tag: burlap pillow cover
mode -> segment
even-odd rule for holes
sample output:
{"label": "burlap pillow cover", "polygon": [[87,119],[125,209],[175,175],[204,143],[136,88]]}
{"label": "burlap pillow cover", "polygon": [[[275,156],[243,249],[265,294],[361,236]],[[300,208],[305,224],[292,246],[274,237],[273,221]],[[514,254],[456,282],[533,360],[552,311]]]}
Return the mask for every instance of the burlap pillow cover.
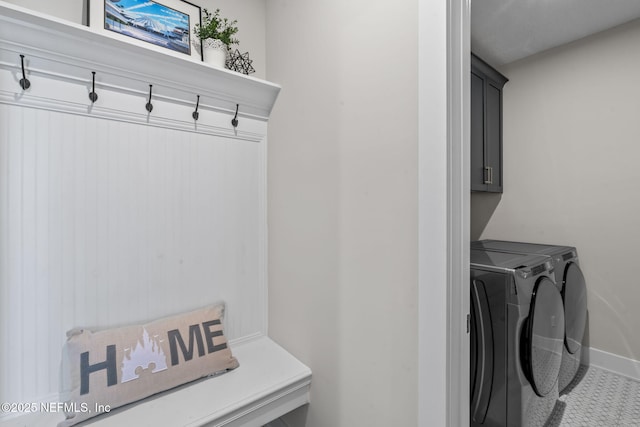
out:
{"label": "burlap pillow cover", "polygon": [[232,354],[223,331],[224,304],[218,304],[191,312],[154,321],[146,324],[93,332],[87,330],[77,329],[67,332],[68,340],[63,349],[61,371],[61,401],[65,402],[66,420],[59,423],[57,427],[68,427],[104,412],[197,379],[236,368],[239,364]]}

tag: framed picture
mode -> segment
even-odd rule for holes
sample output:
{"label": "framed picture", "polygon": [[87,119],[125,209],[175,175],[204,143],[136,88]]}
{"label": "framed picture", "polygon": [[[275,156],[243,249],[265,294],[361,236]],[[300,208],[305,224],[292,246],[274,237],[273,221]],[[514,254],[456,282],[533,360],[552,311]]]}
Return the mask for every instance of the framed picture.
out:
{"label": "framed picture", "polygon": [[193,29],[196,23],[201,24],[201,11],[200,7],[183,0],[87,0],[87,23],[91,28],[107,32],[113,36],[124,39],[138,45],[153,45],[186,55],[198,60],[202,60],[202,49],[199,43],[195,47],[191,42]]}

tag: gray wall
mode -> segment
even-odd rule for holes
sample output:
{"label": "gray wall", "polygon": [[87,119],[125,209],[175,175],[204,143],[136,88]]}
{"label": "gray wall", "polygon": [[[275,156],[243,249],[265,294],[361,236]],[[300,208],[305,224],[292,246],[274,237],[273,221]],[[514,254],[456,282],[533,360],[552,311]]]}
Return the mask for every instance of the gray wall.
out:
{"label": "gray wall", "polygon": [[418,3],[414,0],[396,1],[324,1],[274,0],[267,3],[267,26],[268,78],[283,85],[269,128],[269,257],[270,335],[311,367],[314,375],[307,427],[396,426],[417,426],[418,399],[417,338],[418,153],[417,82]]}
{"label": "gray wall", "polygon": [[640,323],[640,280],[638,274],[638,248],[640,244],[640,85],[637,78],[640,65],[640,20],[625,25],[507,66],[501,69],[509,79],[504,92],[504,195],[500,196],[474,194],[472,198],[473,237],[496,238],[575,245],[578,249],[589,292],[590,345],[595,348],[640,361],[640,344],[637,328]]}
{"label": "gray wall", "polygon": [[85,4],[85,0],[61,0],[57,1],[35,0],[5,0],[9,3],[12,3],[20,6],[29,9],[80,24],[81,24],[86,13]]}

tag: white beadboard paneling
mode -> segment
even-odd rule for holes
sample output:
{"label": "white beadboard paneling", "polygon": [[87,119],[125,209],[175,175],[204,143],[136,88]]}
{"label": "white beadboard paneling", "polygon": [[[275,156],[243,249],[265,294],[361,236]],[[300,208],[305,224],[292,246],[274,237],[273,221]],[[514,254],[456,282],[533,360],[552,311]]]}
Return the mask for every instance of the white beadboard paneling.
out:
{"label": "white beadboard paneling", "polygon": [[[0,104],[0,293],[0,401],[26,402],[49,398],[58,391],[59,356],[67,330],[76,327],[106,327],[145,321],[222,300],[228,303],[226,330],[230,340],[266,333],[266,270],[265,171],[266,139],[258,143],[238,139],[12,105]],[[253,129],[267,131],[264,123]],[[249,128],[252,120],[243,120]]]}
{"label": "white beadboard paneling", "polygon": [[20,264],[22,283],[21,289],[22,293],[21,316],[17,323],[22,326],[22,345],[20,353],[21,362],[32,369],[25,370],[22,374],[23,391],[36,389],[36,377],[37,357],[36,344],[38,340],[37,331],[40,327],[36,322],[36,315],[38,308],[36,302],[37,286],[35,278],[36,230],[35,226],[37,214],[35,203],[35,198],[37,193],[35,176],[37,172],[35,165],[36,153],[36,139],[38,135],[36,128],[36,111],[28,110],[22,116],[22,132],[23,136],[18,146],[21,151],[22,173],[21,181],[22,189],[19,193],[21,198],[19,207],[21,218],[20,238],[21,244]]}
{"label": "white beadboard paneling", "polygon": [[3,173],[3,179],[7,184],[7,191],[2,196],[6,199],[8,224],[6,230],[2,230],[2,236],[6,235],[5,248],[4,253],[7,259],[5,266],[7,274],[6,280],[13,285],[7,287],[7,296],[8,305],[6,321],[8,325],[2,347],[8,349],[7,356],[7,362],[3,367],[8,371],[1,377],[8,377],[7,393],[9,389],[18,396],[22,396],[23,390],[22,377],[14,365],[16,361],[21,364],[21,352],[23,347],[22,318],[21,308],[24,303],[22,293],[22,243],[21,238],[22,226],[22,152],[20,142],[23,130],[22,116],[20,111],[8,111],[2,123],[12,123],[6,143],[8,163],[7,168]]}
{"label": "white beadboard paneling", "polygon": [[[36,179],[35,184],[35,204],[37,213],[34,227],[36,235],[35,247],[36,251],[36,267],[34,283],[37,287],[35,306],[39,308],[36,313],[35,321],[36,325],[49,325],[49,307],[50,291],[47,285],[49,275],[48,228],[49,156],[49,145],[45,143],[46,139],[39,135],[35,139],[35,165],[34,174]],[[49,384],[55,377],[49,374],[48,365],[38,363],[35,368],[38,395],[46,395],[49,390]],[[41,111],[37,111],[35,119],[38,126],[34,127],[39,133],[49,131],[49,115]],[[36,340],[36,354],[54,354],[57,349],[50,347],[50,338]],[[41,286],[37,284],[46,284]]]}
{"label": "white beadboard paneling", "polygon": [[[8,148],[9,130],[9,126],[0,126],[0,167],[4,171],[0,180],[0,194],[8,195],[9,184],[6,173],[9,163],[9,152]],[[8,336],[9,326],[9,290],[7,286],[0,286],[0,342],[5,343]],[[8,232],[4,232],[0,234],[0,283],[7,283],[9,279],[8,272],[8,255],[7,251],[8,245]],[[0,230],[8,230],[8,201],[7,197],[0,197]],[[0,366],[7,366],[9,362],[9,347],[5,345],[0,346]],[[8,109],[5,105],[0,105],[0,117],[1,123],[8,119]],[[7,390],[9,381],[7,374],[0,376],[0,390]]]}

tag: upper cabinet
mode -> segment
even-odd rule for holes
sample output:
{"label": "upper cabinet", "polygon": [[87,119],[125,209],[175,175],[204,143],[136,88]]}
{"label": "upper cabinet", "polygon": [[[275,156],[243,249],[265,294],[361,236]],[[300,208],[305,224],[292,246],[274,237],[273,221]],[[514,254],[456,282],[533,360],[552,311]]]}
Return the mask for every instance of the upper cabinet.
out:
{"label": "upper cabinet", "polygon": [[497,192],[501,193],[503,189],[502,158],[502,89],[508,79],[478,57],[472,54],[471,59],[471,149],[471,191]]}

